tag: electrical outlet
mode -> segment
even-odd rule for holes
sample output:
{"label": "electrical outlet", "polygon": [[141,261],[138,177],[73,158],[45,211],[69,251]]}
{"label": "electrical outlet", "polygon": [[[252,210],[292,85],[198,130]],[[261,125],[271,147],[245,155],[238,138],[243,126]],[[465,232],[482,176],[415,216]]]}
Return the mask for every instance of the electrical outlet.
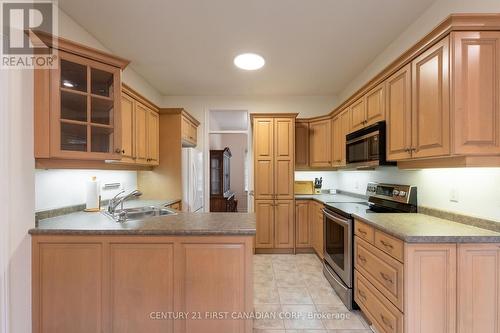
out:
{"label": "electrical outlet", "polygon": [[451,202],[455,202],[458,203],[459,201],[459,192],[456,188],[452,188],[450,191],[450,195],[449,199]]}

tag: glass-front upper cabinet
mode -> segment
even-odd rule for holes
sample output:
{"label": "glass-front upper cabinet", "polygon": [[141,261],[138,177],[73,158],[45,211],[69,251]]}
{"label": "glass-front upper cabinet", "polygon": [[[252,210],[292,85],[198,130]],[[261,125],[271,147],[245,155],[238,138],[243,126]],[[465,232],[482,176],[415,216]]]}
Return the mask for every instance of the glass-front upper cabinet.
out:
{"label": "glass-front upper cabinet", "polygon": [[59,68],[52,71],[50,80],[51,84],[51,155],[63,158],[99,159],[121,159],[120,111],[120,68],[64,52],[59,51]]}

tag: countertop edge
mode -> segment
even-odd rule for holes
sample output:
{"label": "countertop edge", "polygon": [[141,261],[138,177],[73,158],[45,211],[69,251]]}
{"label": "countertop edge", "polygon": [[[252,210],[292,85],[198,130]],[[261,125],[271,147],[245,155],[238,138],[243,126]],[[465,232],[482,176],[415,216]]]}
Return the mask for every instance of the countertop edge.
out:
{"label": "countertop edge", "polygon": [[53,235],[66,236],[77,235],[81,236],[86,235],[90,236],[93,235],[97,236],[101,235],[144,236],[253,236],[256,234],[256,230],[223,230],[219,231],[209,230],[175,230],[171,231],[165,230],[86,230],[64,229],[31,229],[27,232],[32,236],[38,236]]}
{"label": "countertop edge", "polygon": [[[400,240],[407,243],[439,243],[443,244],[448,243],[500,243],[500,236],[479,236],[481,235],[473,236],[414,236],[409,236],[403,235],[392,230],[354,213],[353,216],[354,218],[359,220]],[[458,223],[458,222],[451,221],[451,222]]]}

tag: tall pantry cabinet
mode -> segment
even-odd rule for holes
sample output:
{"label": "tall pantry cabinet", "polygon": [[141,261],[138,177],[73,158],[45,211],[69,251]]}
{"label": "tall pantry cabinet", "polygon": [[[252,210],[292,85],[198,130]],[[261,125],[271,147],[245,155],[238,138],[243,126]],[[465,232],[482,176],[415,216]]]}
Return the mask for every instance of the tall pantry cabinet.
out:
{"label": "tall pantry cabinet", "polygon": [[257,220],[255,244],[256,249],[294,249],[294,195],[293,191],[295,160],[295,119],[298,114],[252,114],[253,128],[254,183],[255,212]]}

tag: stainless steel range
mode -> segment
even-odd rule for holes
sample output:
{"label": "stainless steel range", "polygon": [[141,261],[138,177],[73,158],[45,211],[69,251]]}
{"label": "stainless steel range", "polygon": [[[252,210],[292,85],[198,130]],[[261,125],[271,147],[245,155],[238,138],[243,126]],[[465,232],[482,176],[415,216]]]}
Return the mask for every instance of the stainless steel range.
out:
{"label": "stainless steel range", "polygon": [[356,202],[329,202],[325,204],[324,215],[324,274],[334,289],[348,309],[353,309],[354,305],[353,298],[353,261],[354,223],[352,215],[357,212],[380,213],[417,213],[417,188],[409,185],[402,185],[369,183],[366,192],[369,201],[352,200]]}

